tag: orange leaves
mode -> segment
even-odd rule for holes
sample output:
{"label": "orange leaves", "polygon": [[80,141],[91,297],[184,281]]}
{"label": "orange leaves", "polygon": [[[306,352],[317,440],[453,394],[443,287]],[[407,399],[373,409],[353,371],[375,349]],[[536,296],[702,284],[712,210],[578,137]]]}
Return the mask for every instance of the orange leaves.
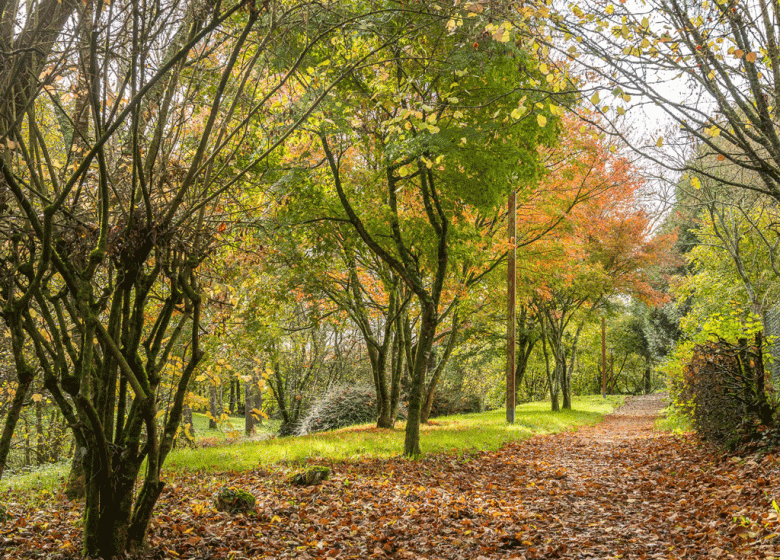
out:
{"label": "orange leaves", "polygon": [[548,172],[537,190],[530,194],[522,207],[518,227],[525,231],[517,234],[519,239],[539,239],[528,247],[523,267],[527,281],[541,295],[554,286],[561,287],[580,283],[583,289],[611,292],[616,290],[637,295],[652,300],[656,296],[645,276],[646,268],[662,258],[670,239],[649,239],[650,219],[636,200],[636,193],[643,187],[638,171],[625,159],[611,152],[606,144],[591,134],[589,128],[569,118],[565,124],[561,145],[546,154]]}

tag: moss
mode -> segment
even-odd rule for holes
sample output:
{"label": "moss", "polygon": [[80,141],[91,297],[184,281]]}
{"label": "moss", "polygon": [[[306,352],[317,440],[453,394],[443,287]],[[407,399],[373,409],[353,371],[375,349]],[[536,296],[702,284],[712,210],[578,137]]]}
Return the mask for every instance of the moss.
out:
{"label": "moss", "polygon": [[232,486],[223,488],[215,495],[215,504],[218,511],[225,511],[231,514],[245,513],[255,508],[256,501],[255,497],[250,493],[244,490]]}
{"label": "moss", "polygon": [[330,468],[322,466],[317,466],[294,474],[289,477],[290,484],[305,486],[317,485],[321,483],[321,481],[329,479],[330,473]]}

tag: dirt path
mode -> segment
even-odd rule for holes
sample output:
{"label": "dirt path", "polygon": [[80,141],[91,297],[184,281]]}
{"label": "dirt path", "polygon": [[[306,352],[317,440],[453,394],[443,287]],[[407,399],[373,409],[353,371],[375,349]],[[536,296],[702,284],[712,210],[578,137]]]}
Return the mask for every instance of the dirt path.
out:
{"label": "dirt path", "polygon": [[[570,433],[539,437],[505,447],[498,452],[428,457],[420,461],[374,460],[334,465],[334,477],[319,486],[304,488],[289,486],[282,471],[229,475],[179,477],[170,481],[152,525],[150,549],[144,558],[232,559],[415,559],[424,558],[470,560],[501,559],[780,559],[780,524],[771,504],[772,498],[780,502],[780,468],[777,458],[766,458],[761,461],[717,458],[689,438],[654,432],[653,421],[662,404],[659,396],[634,398],[599,425]],[[39,509],[14,506],[15,521],[0,526],[0,558],[75,558],[79,547],[79,508],[57,498]],[[258,499],[257,511],[245,517],[216,512],[211,506],[213,492],[225,485],[237,485],[252,491]]]}

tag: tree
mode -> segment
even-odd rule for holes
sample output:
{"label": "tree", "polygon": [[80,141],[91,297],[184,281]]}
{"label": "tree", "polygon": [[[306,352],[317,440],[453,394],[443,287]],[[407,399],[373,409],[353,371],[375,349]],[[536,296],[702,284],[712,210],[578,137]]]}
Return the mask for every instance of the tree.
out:
{"label": "tree", "polygon": [[[527,249],[529,253],[524,273],[524,283],[529,289],[528,297],[541,324],[545,356],[552,355],[553,368],[549,372],[553,410],[557,409],[557,386],[562,389],[564,409],[571,406],[571,371],[575,362],[580,333],[593,311],[616,294],[634,295],[649,300],[657,300],[659,295],[651,283],[650,266],[663,258],[669,240],[667,236],[649,237],[651,224],[648,215],[638,205],[636,197],[642,186],[635,170],[626,159],[614,154],[600,140],[586,132],[579,139],[579,152],[575,158],[545,178],[545,182],[567,182],[575,193],[588,193],[575,205],[569,205],[562,224]],[[570,328],[574,320],[579,321],[573,333]],[[556,205],[551,205],[547,211],[555,211]]]}
{"label": "tree", "polygon": [[[345,22],[319,6],[294,2],[210,4],[172,1],[142,13],[135,2],[43,2],[2,4],[4,63],[0,137],[3,143],[0,228],[3,272],[0,293],[3,319],[10,333],[19,379],[17,397],[23,401],[37,370],[42,371],[45,386],[69,423],[83,454],[85,475],[84,554],[112,557],[142,546],[156,501],[164,486],[159,473],[177,434],[189,382],[202,359],[203,299],[199,267],[215,247],[230,217],[222,203],[225,193],[238,191],[249,173],[258,178],[278,146],[304,121],[333,84],[326,84],[285,113],[269,110],[286,97],[293,70],[305,62],[312,42],[328,39],[343,25],[354,25],[359,12]],[[288,51],[288,33],[309,22],[318,24],[297,55]],[[169,401],[158,391],[166,369],[173,367],[177,383]],[[6,421],[5,433],[12,432],[19,405]],[[138,494],[133,491],[144,461],[146,466]],[[0,461],[8,451],[5,438],[0,441]]]}
{"label": "tree", "polygon": [[[494,214],[511,187],[532,182],[539,171],[537,145],[555,139],[555,115],[562,111],[546,94],[527,89],[544,75],[513,41],[522,42],[510,25],[503,27],[489,22],[503,19],[483,5],[448,6],[445,18],[436,4],[417,6],[413,22],[386,21],[387,31],[411,24],[419,31],[414,37],[393,42],[392,56],[350,76],[341,86],[339,100],[325,113],[318,131],[342,211],[331,217],[346,220],[364,241],[401,279],[414,294],[421,317],[414,354],[404,455],[419,455],[419,424],[422,412],[424,382],[441,313],[448,273],[461,243],[477,233],[465,210],[469,204],[484,216]],[[346,49],[356,49],[364,40],[363,36],[350,37]],[[494,29],[493,36],[483,30]]]}
{"label": "tree", "polygon": [[[720,1],[693,3],[680,0],[651,0],[638,9],[630,4],[572,5],[569,12],[558,12],[551,20],[551,26],[569,37],[577,37],[577,43],[562,48],[564,56],[585,68],[591,78],[602,82],[594,87],[611,93],[616,104],[609,108],[609,95],[600,96],[597,90],[590,99],[599,113],[622,114],[626,110],[621,106],[636,95],[659,108],[678,125],[682,135],[680,139],[687,147],[699,146],[696,156],[739,167],[756,175],[758,182],[735,175],[728,184],[739,188],[762,193],[780,201],[780,139],[776,125],[780,99],[780,39],[777,26],[778,7],[764,0]],[[678,165],[660,157],[663,163],[675,169],[694,171],[700,176],[718,179],[718,165],[698,166],[695,158]],[[666,83],[675,81],[685,93],[679,97]],[[658,147],[676,140],[668,136],[657,140]],[[611,122],[613,132],[621,133],[617,119]],[[563,43],[547,45],[555,50]]]}

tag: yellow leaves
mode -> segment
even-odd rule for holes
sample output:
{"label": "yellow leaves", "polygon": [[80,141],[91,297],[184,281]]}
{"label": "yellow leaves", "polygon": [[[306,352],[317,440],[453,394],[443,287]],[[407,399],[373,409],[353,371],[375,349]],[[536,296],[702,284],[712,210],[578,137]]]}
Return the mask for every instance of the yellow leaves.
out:
{"label": "yellow leaves", "polygon": [[544,115],[538,114],[537,117],[537,122],[539,126],[539,127],[543,128],[545,127],[547,123],[547,119]]}
{"label": "yellow leaves", "polygon": [[612,15],[614,12],[614,6],[611,4],[606,7],[605,11],[608,15]]}
{"label": "yellow leaves", "polygon": [[709,136],[714,138],[719,136],[721,132],[721,128],[716,125],[714,125],[704,130],[706,131],[704,132]]}
{"label": "yellow leaves", "polygon": [[449,32],[451,33],[455,31],[455,30],[463,25],[463,19],[459,17],[455,18],[451,18],[447,23],[446,26]]}
{"label": "yellow leaves", "polygon": [[594,93],[590,100],[593,105],[598,105],[600,101],[600,97],[598,92]]}
{"label": "yellow leaves", "polygon": [[43,400],[43,396],[41,394],[37,393],[36,393],[31,396],[31,397],[34,402],[38,403],[42,401]]}
{"label": "yellow leaves", "polygon": [[694,176],[693,176],[690,181],[692,187],[697,190],[701,189],[701,182],[698,177]]}
{"label": "yellow leaves", "polygon": [[663,137],[659,137],[656,143],[656,145],[658,148],[662,147],[664,142]]}
{"label": "yellow leaves", "polygon": [[513,119],[518,120],[522,118],[524,112],[523,110],[522,112],[520,108],[515,108],[510,114],[510,115]]}
{"label": "yellow leaves", "polygon": [[539,70],[542,74],[546,75],[549,74],[549,69],[547,65],[548,64],[543,63],[539,65]]}

